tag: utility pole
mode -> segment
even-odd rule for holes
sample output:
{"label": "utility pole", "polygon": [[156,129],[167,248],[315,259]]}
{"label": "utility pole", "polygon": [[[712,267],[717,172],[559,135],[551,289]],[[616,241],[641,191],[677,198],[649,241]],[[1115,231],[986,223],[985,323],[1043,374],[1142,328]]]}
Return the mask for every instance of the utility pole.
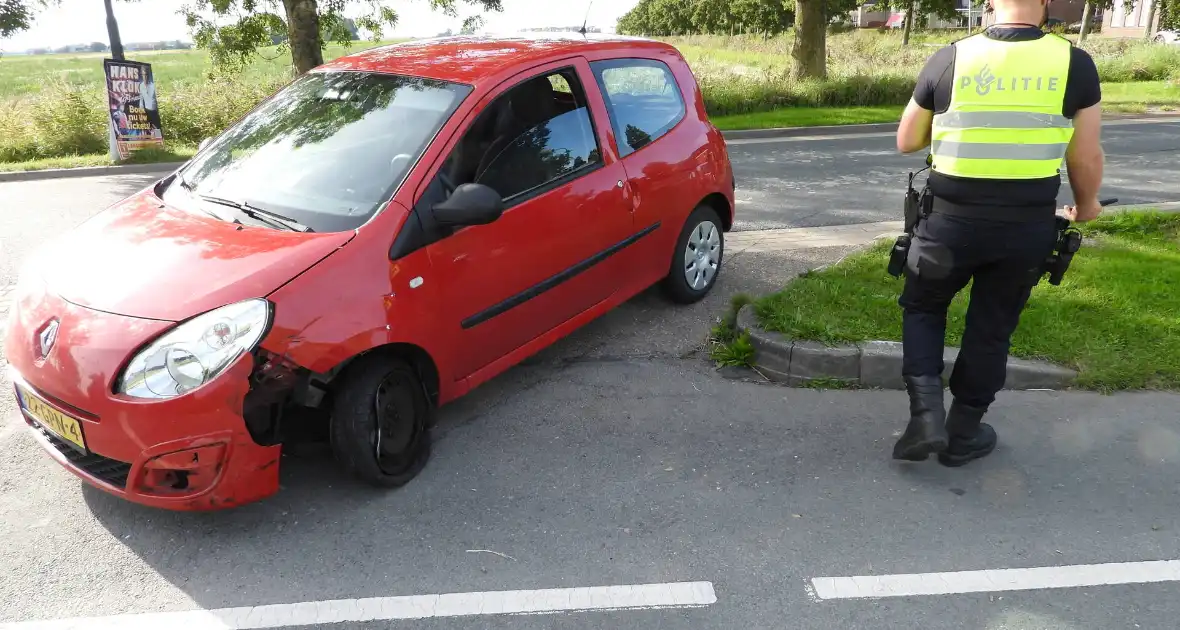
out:
{"label": "utility pole", "polygon": [[125,58],[117,23],[114,14],[112,4],[112,0],[104,0],[106,15],[106,20],[112,59],[119,60],[124,60]]}

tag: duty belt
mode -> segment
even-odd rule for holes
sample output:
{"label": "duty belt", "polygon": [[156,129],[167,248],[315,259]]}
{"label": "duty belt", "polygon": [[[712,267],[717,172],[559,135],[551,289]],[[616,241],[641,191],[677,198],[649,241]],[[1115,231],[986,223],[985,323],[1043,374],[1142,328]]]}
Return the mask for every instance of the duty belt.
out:
{"label": "duty belt", "polygon": [[1030,206],[966,205],[954,203],[935,196],[932,205],[932,212],[953,216],[1009,222],[1035,222],[1052,220],[1056,213],[1056,205],[1036,206]]}

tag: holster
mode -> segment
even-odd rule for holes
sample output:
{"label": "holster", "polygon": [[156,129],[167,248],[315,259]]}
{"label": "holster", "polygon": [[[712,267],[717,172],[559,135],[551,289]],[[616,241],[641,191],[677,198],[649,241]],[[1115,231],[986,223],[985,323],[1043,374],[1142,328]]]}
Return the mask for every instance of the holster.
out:
{"label": "holster", "polygon": [[[911,182],[907,189],[904,202],[904,221],[903,234],[898,237],[893,246],[888,264],[888,273],[894,277],[901,277],[907,268],[907,263],[911,257],[911,247],[915,240],[914,234],[919,224],[932,212],[933,204],[933,196],[928,187],[924,187],[920,193],[913,188],[911,177]],[[916,267],[910,270],[915,271]]]}
{"label": "holster", "polygon": [[1044,262],[1037,277],[1037,284],[1045,274],[1048,274],[1049,283],[1055,286],[1059,285],[1070,266],[1074,255],[1081,248],[1083,239],[1079,230],[1071,226],[1070,221],[1060,216],[1056,218],[1057,224],[1057,236],[1054,250]]}

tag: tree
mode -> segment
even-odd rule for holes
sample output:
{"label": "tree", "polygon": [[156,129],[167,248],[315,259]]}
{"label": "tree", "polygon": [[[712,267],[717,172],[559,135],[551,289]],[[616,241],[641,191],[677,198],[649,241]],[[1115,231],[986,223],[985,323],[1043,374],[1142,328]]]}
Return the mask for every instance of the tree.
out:
{"label": "tree", "polygon": [[[384,27],[397,26],[398,14],[379,0],[192,0],[181,9],[197,46],[208,50],[215,65],[224,68],[240,67],[250,61],[259,48],[270,45],[276,37],[287,36],[279,49],[289,49],[296,72],[301,74],[323,63],[323,50],[326,44],[325,31],[329,34],[328,38],[343,44],[351,41],[343,12],[350,5],[367,5],[370,11],[355,21],[355,25],[370,31],[375,41],[382,38]],[[456,18],[459,0],[427,0],[432,8]],[[487,11],[502,11],[501,0],[462,0],[465,4],[476,5]],[[205,16],[203,12],[211,12],[215,17],[237,16],[237,21],[221,27]]]}
{"label": "tree", "polygon": [[1090,31],[1094,6],[1094,2],[1088,1],[1084,5],[1079,34],[1078,41],[1079,45],[1085,41]]}
{"label": "tree", "polygon": [[6,38],[30,28],[36,12],[52,4],[57,4],[57,0],[0,0],[0,38]]}
{"label": "tree", "polygon": [[1159,29],[1163,30],[1165,29],[1180,30],[1180,0],[1161,0],[1161,5],[1158,10],[1160,15],[1158,22]]}
{"label": "tree", "polygon": [[692,5],[690,18],[693,29],[696,33],[707,34],[734,34],[738,23],[730,0],[695,0]]}
{"label": "tree", "polygon": [[797,78],[812,78],[821,79],[826,78],[826,25],[824,0],[796,0],[795,23],[795,38],[791,52],[793,63],[792,73]]}
{"label": "tree", "polygon": [[650,33],[650,20],[649,16],[652,3],[652,0],[640,0],[634,8],[623,15],[617,21],[616,29],[620,34],[639,35],[646,35]]}
{"label": "tree", "polygon": [[104,0],[106,16],[106,24],[108,32],[110,50],[112,58],[116,60],[125,60],[124,51],[116,19],[114,15],[112,4],[112,0]]}
{"label": "tree", "polygon": [[794,10],[795,0],[733,0],[731,5],[733,16],[736,20],[751,31],[768,37],[782,33],[789,29],[795,19]]}
{"label": "tree", "polygon": [[787,31],[794,19],[794,0],[639,0],[637,5],[618,20],[617,29],[619,33],[660,37],[693,34],[733,34],[737,32],[756,32],[768,37]]}
{"label": "tree", "polygon": [[466,19],[460,31],[460,35],[472,35],[485,25],[485,21],[482,15],[477,15]]}

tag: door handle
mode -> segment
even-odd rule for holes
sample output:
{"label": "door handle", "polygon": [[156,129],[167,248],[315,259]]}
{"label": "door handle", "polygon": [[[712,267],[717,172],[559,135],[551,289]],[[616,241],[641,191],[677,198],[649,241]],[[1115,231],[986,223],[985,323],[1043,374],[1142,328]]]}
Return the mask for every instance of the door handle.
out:
{"label": "door handle", "polygon": [[624,187],[624,183],[623,180],[618,180],[617,185],[618,188],[622,188]]}

